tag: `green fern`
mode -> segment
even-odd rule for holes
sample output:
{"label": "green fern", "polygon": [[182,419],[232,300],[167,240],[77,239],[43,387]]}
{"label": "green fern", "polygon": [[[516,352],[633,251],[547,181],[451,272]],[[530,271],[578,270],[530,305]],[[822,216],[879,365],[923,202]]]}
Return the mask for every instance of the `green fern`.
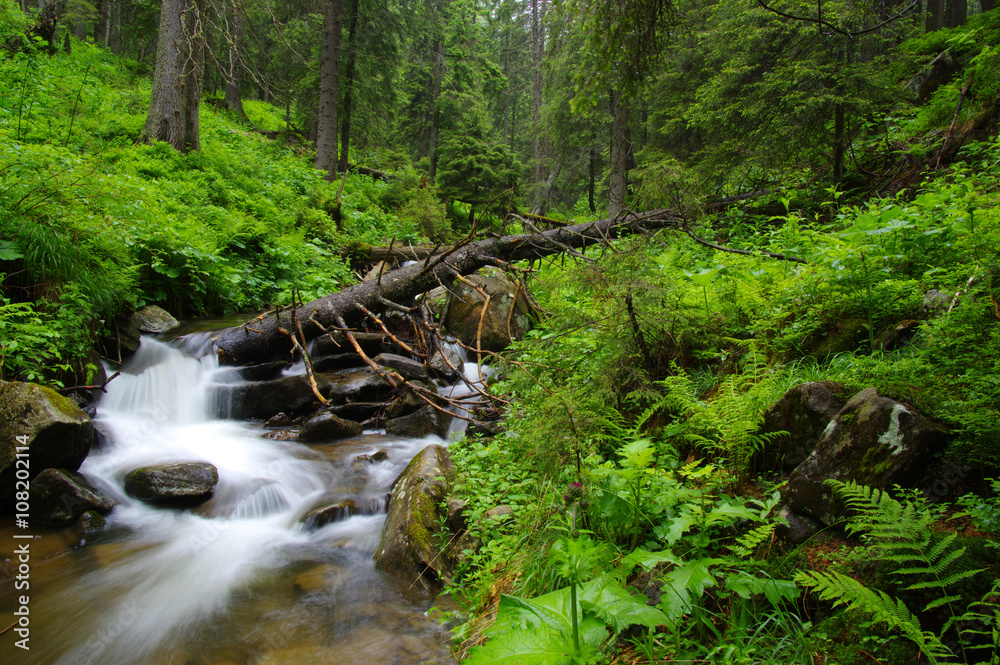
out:
{"label": "green fern", "polygon": [[801,571],[792,578],[800,585],[817,591],[821,599],[832,602],[836,606],[843,605],[871,614],[876,621],[900,632],[918,646],[921,652],[925,654],[932,664],[954,655],[937,637],[928,631],[922,630],[918,619],[899,598],[894,599],[884,592],[867,588],[860,582],[846,575],[835,572]]}
{"label": "green fern", "polygon": [[[918,501],[899,502],[886,492],[855,483],[827,480],[851,516],[846,528],[849,532],[858,534],[873,547],[881,560],[895,565],[892,574],[912,581],[903,589],[909,591],[936,592],[935,597],[924,606],[923,612],[946,606],[949,613],[941,632],[942,636],[961,618],[955,604],[962,597],[951,591],[955,584],[979,573],[983,569],[958,571],[953,570],[953,564],[965,555],[965,548],[955,548],[956,535],[937,533],[932,529],[934,514]],[[931,660],[953,654],[942,644],[940,639],[921,629],[917,619],[899,598],[893,599],[883,592],[870,590],[856,580],[838,573],[820,573],[812,571],[799,573],[794,579],[802,585],[817,590],[823,599],[874,615],[876,620],[900,631],[917,645]],[[959,641],[960,646],[965,649],[964,641]]]}

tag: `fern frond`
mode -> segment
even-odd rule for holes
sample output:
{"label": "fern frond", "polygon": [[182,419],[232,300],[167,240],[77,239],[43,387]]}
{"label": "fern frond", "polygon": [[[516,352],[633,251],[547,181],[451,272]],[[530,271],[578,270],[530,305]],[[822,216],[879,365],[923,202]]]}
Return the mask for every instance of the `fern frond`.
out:
{"label": "fern frond", "polygon": [[927,657],[932,664],[936,664],[940,658],[950,657],[954,654],[932,633],[922,630],[918,619],[901,600],[892,598],[884,592],[870,589],[858,581],[846,575],[835,572],[803,571],[794,575],[794,581],[802,586],[815,590],[823,600],[831,601],[834,606],[845,605],[850,609],[860,611],[871,615],[875,621],[883,624],[892,629],[900,631],[902,635],[914,642]]}
{"label": "fern frond", "polygon": [[753,551],[761,544],[769,540],[777,526],[777,522],[768,522],[760,525],[752,529],[741,537],[737,538],[735,544],[730,546],[730,550],[739,557],[746,558],[752,555]]}

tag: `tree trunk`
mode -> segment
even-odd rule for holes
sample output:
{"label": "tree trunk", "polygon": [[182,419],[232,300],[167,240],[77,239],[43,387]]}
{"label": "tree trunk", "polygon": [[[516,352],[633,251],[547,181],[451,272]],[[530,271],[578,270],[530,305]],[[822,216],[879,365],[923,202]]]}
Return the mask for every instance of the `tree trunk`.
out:
{"label": "tree trunk", "polygon": [[611,108],[612,122],[610,147],[609,206],[609,217],[614,219],[624,211],[627,195],[627,173],[629,150],[627,137],[628,123],[628,107],[620,91],[612,91],[610,104]]}
{"label": "tree trunk", "polygon": [[484,266],[507,262],[535,259],[604,242],[608,239],[666,228],[681,228],[683,222],[671,211],[657,210],[639,214],[626,214],[621,218],[558,228],[539,234],[525,234],[487,238],[384,274],[380,280],[369,280],[296,308],[264,315],[241,326],[221,331],[214,340],[220,361],[229,364],[252,364],[287,355],[293,347],[288,333],[301,325],[307,341],[323,333],[315,321],[327,329],[339,327],[341,321],[350,326],[358,326],[366,316],[362,308],[382,312],[388,302],[411,306],[415,297],[453,279],[458,275],[467,275]]}
{"label": "tree trunk", "polygon": [[543,37],[541,21],[541,11],[538,4],[543,0],[531,0],[532,34],[532,75],[533,125],[532,130],[534,139],[533,144],[534,169],[533,186],[539,187],[544,177],[540,113],[542,101],[542,85],[541,64],[543,44]]}
{"label": "tree trunk", "polygon": [[945,0],[927,0],[927,4],[925,22],[925,32],[933,32],[939,30],[944,26],[943,22],[945,11]]}
{"label": "tree trunk", "polygon": [[317,169],[326,171],[326,179],[331,181],[335,178],[337,169],[337,114],[339,102],[339,89],[343,0],[327,0],[324,9],[324,29],[317,134],[317,152],[315,165]]}
{"label": "tree trunk", "polygon": [[588,198],[589,210],[593,213],[597,212],[595,197],[596,173],[596,134],[593,134],[589,152],[588,177]]}
{"label": "tree trunk", "polygon": [[986,12],[991,11],[994,7],[994,0],[981,0],[980,5],[981,3],[981,11],[985,13]]}
{"label": "tree trunk", "polygon": [[244,24],[242,8],[234,4],[230,6],[233,14],[227,37],[229,41],[228,58],[226,65],[224,102],[227,109],[241,122],[249,122],[242,103],[242,83],[243,77],[242,44],[244,33]]}
{"label": "tree trunk", "polygon": [[949,27],[959,27],[965,24],[968,19],[968,0],[951,0],[950,4],[951,10],[949,25]]}
{"label": "tree trunk", "polygon": [[429,150],[430,163],[429,168],[429,178],[432,182],[436,179],[437,151],[440,131],[441,115],[439,103],[445,71],[445,54],[443,41],[438,41],[436,45],[432,96],[430,141]]}
{"label": "tree trunk", "polygon": [[146,142],[165,141],[182,153],[200,149],[198,112],[200,106],[204,35],[202,22],[203,0],[163,0],[160,17],[156,63],[154,68],[151,99],[143,134]]}
{"label": "tree trunk", "polygon": [[354,82],[356,70],[356,57],[358,46],[356,42],[357,36],[357,28],[359,17],[359,0],[351,0],[347,47],[347,61],[345,71],[344,83],[345,89],[344,93],[343,114],[341,121],[341,129],[339,171],[343,172],[347,171],[349,163],[349,152],[351,128]]}

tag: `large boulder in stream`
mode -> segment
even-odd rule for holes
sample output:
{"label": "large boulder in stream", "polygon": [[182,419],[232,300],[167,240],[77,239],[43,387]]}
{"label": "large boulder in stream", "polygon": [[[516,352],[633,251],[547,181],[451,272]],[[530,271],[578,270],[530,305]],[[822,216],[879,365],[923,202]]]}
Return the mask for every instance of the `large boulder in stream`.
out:
{"label": "large boulder in stream", "polygon": [[65,469],[50,468],[43,471],[31,482],[30,491],[31,518],[33,522],[48,526],[68,526],[77,522],[81,516],[90,511],[103,515],[108,514],[115,505],[112,500],[104,496],[81,474]]}
{"label": "large boulder in stream", "polygon": [[55,467],[76,471],[91,449],[94,438],[94,426],[88,416],[73,402],[50,389],[33,383],[0,381],[0,497],[6,510],[12,509],[16,490],[28,488],[18,484],[36,476],[45,469]]}
{"label": "large boulder in stream", "polygon": [[444,320],[444,327],[468,346],[491,351],[502,351],[514,340],[521,339],[532,325],[530,304],[522,288],[498,271],[492,271],[488,274],[474,274],[457,282],[453,288]]}
{"label": "large boulder in stream", "polygon": [[853,396],[830,422],[812,453],[791,473],[783,497],[788,506],[797,513],[812,516],[829,526],[840,519],[840,511],[832,501],[832,491],[824,482],[830,479],[852,481],[881,489],[891,489],[895,484],[910,489],[919,483],[933,457],[941,452],[947,443],[948,431],[943,425],[933,422],[899,402],[879,394],[875,388],[868,388]]}
{"label": "large boulder in stream", "polygon": [[139,348],[141,335],[148,334],[160,334],[178,326],[178,321],[167,311],[155,305],[147,305],[137,310],[127,317],[121,317],[115,322],[116,332],[115,336],[105,341],[106,349],[112,357],[124,358],[132,355]]}
{"label": "large boulder in stream", "polygon": [[218,481],[218,471],[214,465],[204,462],[183,462],[141,467],[126,474],[124,487],[127,494],[144,502],[165,507],[183,508],[196,506],[212,498]]}
{"label": "large boulder in stream", "polygon": [[455,476],[455,467],[445,447],[431,444],[417,454],[393,485],[388,511],[380,542],[374,556],[376,568],[426,588],[436,588],[449,573],[448,561],[441,553],[440,544],[444,511],[442,504]]}

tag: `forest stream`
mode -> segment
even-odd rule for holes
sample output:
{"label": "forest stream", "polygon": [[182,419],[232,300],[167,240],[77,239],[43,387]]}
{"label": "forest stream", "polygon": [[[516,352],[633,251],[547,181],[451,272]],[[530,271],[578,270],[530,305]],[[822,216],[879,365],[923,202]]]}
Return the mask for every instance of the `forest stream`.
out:
{"label": "forest stream", "polygon": [[[374,568],[372,555],[379,541],[390,485],[418,451],[441,438],[404,439],[373,431],[352,439],[311,445],[265,438],[266,429],[259,423],[219,419],[226,410],[226,386],[239,382],[237,370],[219,367],[207,337],[194,335],[166,344],[147,337],[98,405],[97,421],[109,439],[86,459],[80,472],[119,504],[109,516],[107,529],[83,544],[67,532],[51,531],[32,542],[32,642],[25,663],[32,665],[215,665],[404,664],[452,662],[445,631],[424,614],[433,599],[427,592],[386,576]],[[160,509],[128,497],[123,488],[124,475],[136,467],[180,461],[211,462],[220,478],[213,499],[192,510]],[[321,501],[350,501],[356,513],[318,528],[306,528],[302,518]],[[388,455],[381,462],[357,457],[381,451]]]}

